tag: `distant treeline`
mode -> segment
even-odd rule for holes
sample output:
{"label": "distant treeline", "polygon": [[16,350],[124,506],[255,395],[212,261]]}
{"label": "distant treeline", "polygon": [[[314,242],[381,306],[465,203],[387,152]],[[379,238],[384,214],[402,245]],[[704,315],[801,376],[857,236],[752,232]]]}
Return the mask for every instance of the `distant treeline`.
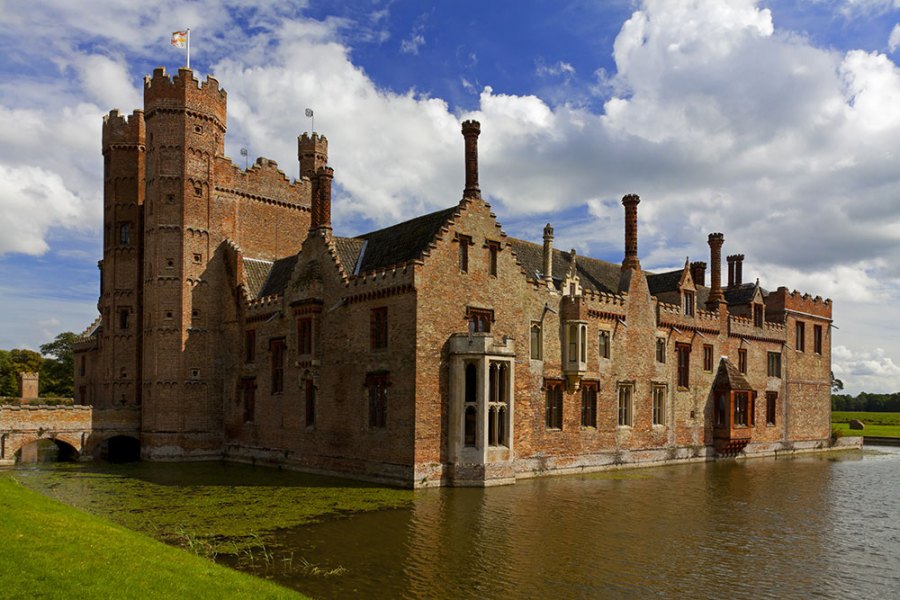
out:
{"label": "distant treeline", "polygon": [[832,411],[838,411],[892,412],[900,412],[900,392],[889,394],[876,394],[863,392],[854,397],[844,394],[832,394]]}

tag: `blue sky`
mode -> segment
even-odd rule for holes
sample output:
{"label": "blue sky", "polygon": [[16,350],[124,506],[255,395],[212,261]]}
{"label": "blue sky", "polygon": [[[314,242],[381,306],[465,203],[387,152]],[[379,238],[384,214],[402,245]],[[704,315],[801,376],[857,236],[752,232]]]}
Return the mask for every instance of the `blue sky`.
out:
{"label": "blue sky", "polygon": [[481,120],[481,185],[508,234],[537,241],[545,222],[555,224],[558,245],[616,262],[622,255],[621,195],[640,193],[640,256],[645,269],[675,268],[686,259],[707,260],[706,233],[724,231],[726,253],[745,253],[745,278],[833,298],[835,307],[834,366],[851,391],[900,391],[900,130],[900,0],[809,0],[805,1],[693,0],[510,2],[379,0],[252,2],[232,0],[83,0],[37,0],[0,4],[0,226],[0,348],[36,347],[63,330],[82,331],[96,316],[101,205],[100,122],[114,106],[128,112],[140,106],[143,76],[159,65],[174,73],[183,56],[167,43],[172,30],[192,27],[192,66],[198,76],[215,75],[229,94],[227,153],[239,159],[239,148],[275,159],[289,176],[297,175],[295,136],[311,126],[302,109],[316,109],[316,129],[330,138],[330,161],[336,170],[335,223],[338,234],[354,234],[456,203],[462,190],[461,119]]}

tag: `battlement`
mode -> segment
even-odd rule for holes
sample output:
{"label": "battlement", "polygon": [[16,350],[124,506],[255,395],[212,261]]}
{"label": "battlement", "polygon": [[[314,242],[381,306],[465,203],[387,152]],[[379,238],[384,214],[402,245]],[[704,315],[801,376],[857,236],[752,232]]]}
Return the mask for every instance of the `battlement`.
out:
{"label": "battlement", "polygon": [[125,116],[120,114],[118,109],[114,109],[103,117],[102,134],[102,147],[104,151],[112,145],[119,144],[141,145],[145,143],[145,126],[142,110],[134,110],[131,115]]}
{"label": "battlement", "polygon": [[320,135],[314,132],[311,135],[305,131],[302,135],[298,136],[298,159],[300,167],[300,176],[313,180],[319,169],[327,165],[328,161],[328,140],[324,135]]}
{"label": "battlement", "polygon": [[765,300],[767,314],[776,318],[784,318],[784,311],[793,311],[821,317],[827,319],[832,318],[832,299],[824,299],[820,296],[814,297],[807,293],[802,293],[796,290],[790,291],[782,286],[775,291],[769,293]]}
{"label": "battlement", "polygon": [[226,123],[226,108],[227,92],[219,87],[218,81],[210,75],[202,83],[194,77],[190,69],[180,68],[177,75],[170,77],[164,67],[155,68],[152,76],[145,77],[144,88],[144,108],[147,115],[159,109],[187,109],[214,117],[224,130]]}

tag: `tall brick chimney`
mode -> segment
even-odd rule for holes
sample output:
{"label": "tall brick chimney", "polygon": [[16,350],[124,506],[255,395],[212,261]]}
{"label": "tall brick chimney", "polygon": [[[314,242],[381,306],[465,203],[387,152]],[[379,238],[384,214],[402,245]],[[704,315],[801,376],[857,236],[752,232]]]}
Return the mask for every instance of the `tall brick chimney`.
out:
{"label": "tall brick chimney", "polygon": [[638,256],[637,206],[641,200],[637,194],[627,194],[622,199],[622,203],[625,208],[625,254],[621,269],[631,269],[640,270],[640,265]]}
{"label": "tall brick chimney", "polygon": [[734,287],[735,275],[735,259],[736,255],[730,255],[726,257],[728,265],[728,279],[727,288],[729,289]]}
{"label": "tall brick chimney", "polygon": [[548,285],[552,285],[553,268],[552,253],[552,245],[554,237],[554,230],[550,223],[547,223],[543,232],[543,279]]}
{"label": "tall brick chimney", "polygon": [[708,237],[708,242],[711,254],[710,260],[711,266],[711,280],[710,293],[707,302],[707,307],[713,310],[719,309],[717,305],[724,302],[724,296],[721,285],[721,249],[724,242],[724,235],[721,233],[711,233]]}
{"label": "tall brick chimney", "polygon": [[700,286],[705,286],[705,275],[707,264],[702,261],[696,261],[691,263],[690,264],[690,272],[695,285]]}
{"label": "tall brick chimney", "polygon": [[326,166],[319,168],[316,174],[316,185],[312,200],[310,229],[314,230],[322,228],[331,229],[331,197],[333,174],[333,168]]}
{"label": "tall brick chimney", "polygon": [[465,182],[464,197],[481,198],[478,178],[478,151],[477,142],[480,132],[480,122],[472,120],[467,120],[462,123],[462,133],[465,139]]}
{"label": "tall brick chimney", "polygon": [[729,257],[731,259],[733,259],[734,269],[734,286],[739,288],[742,284],[742,265],[744,258],[744,254],[736,254]]}

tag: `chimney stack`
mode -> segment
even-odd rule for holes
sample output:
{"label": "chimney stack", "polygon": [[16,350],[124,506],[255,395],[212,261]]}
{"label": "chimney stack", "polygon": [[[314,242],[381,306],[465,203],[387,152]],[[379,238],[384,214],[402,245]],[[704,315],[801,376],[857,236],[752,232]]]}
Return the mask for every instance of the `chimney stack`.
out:
{"label": "chimney stack", "polygon": [[320,167],[316,173],[316,184],[312,200],[311,213],[311,221],[310,230],[316,230],[322,228],[331,229],[331,197],[333,174],[333,168],[327,166]]}
{"label": "chimney stack", "polygon": [[638,257],[637,236],[637,206],[641,200],[637,194],[629,194],[622,197],[622,203],[625,208],[625,254],[621,269],[631,269],[640,270],[640,265]]}
{"label": "chimney stack", "polygon": [[740,287],[742,284],[742,265],[744,258],[744,254],[737,254],[730,257],[734,259],[734,283],[735,287]]}
{"label": "chimney stack", "polygon": [[554,237],[554,230],[550,223],[547,223],[544,229],[543,236],[543,279],[549,286],[552,285],[553,270],[552,251],[552,244]]}
{"label": "chimney stack", "polygon": [[708,237],[708,242],[711,253],[711,280],[710,293],[707,302],[707,307],[714,310],[718,309],[718,305],[724,302],[724,295],[721,286],[721,249],[724,242],[724,235],[721,233],[711,233]]}
{"label": "chimney stack", "polygon": [[728,279],[727,288],[730,289],[734,287],[735,277],[735,259],[736,255],[730,255],[726,258],[728,265]]}
{"label": "chimney stack", "polygon": [[690,272],[695,285],[700,286],[705,286],[705,273],[707,265],[704,261],[696,261],[691,263],[690,264]]}
{"label": "chimney stack", "polygon": [[478,180],[478,153],[477,142],[480,131],[480,122],[472,120],[467,120],[462,123],[462,133],[465,139],[465,182],[464,197],[481,198]]}

